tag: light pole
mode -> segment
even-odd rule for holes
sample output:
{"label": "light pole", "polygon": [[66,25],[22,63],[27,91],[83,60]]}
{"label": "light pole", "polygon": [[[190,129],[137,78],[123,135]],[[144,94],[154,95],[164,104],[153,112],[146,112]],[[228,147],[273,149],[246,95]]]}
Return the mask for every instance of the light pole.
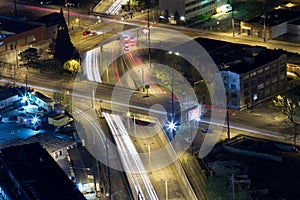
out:
{"label": "light pole", "polygon": [[267,15],[265,11],[264,13],[261,17],[263,18],[263,39],[265,43],[266,40],[266,21]]}
{"label": "light pole", "polygon": [[133,118],[134,128],[134,136],[136,139],[136,121],[135,114],[133,114]]}
{"label": "light pole", "polygon": [[[166,200],[168,200],[169,195],[168,194],[168,181],[169,180],[165,180],[161,179],[162,183],[164,180],[165,186],[165,194]],[[170,179],[169,179],[170,182],[172,180]]]}
{"label": "light pole", "polygon": [[[143,93],[145,91],[145,87],[144,74],[144,69],[142,66],[141,71],[142,81]],[[138,71],[139,71],[139,70],[138,69]]]}
{"label": "light pole", "polygon": [[149,171],[151,174],[151,149],[149,143],[148,145],[148,149],[149,163]]}

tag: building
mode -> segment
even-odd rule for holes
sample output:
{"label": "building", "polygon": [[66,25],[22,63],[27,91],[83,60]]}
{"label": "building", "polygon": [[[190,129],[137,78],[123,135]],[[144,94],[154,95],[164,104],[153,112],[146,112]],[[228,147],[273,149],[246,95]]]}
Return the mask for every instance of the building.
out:
{"label": "building", "polygon": [[166,16],[167,11],[170,17],[169,21],[172,22],[173,19],[174,21],[174,16],[176,12],[179,14],[180,20],[189,22],[195,19],[201,15],[210,14],[211,14],[215,13],[217,8],[222,5],[226,4],[227,1],[221,0],[159,0],[159,4],[160,16],[162,17]]}
{"label": "building", "polygon": [[39,92],[33,92],[35,93],[31,93],[29,98],[32,103],[37,105],[39,109],[42,109],[47,112],[51,112],[52,110],[52,106],[53,102],[52,99]]}
{"label": "building", "polygon": [[17,116],[17,121],[15,122],[19,125],[23,125],[27,127],[33,128],[34,129],[38,129],[41,125],[41,121],[40,116],[31,114],[25,114],[23,113]]}
{"label": "building", "polygon": [[39,23],[45,24],[46,28],[46,39],[55,39],[57,36],[58,26],[59,22],[61,19],[61,14],[57,12],[53,13],[43,16],[37,20],[35,21]]}
{"label": "building", "polygon": [[281,9],[276,9],[263,15],[260,15],[245,21],[240,22],[240,34],[244,35],[261,38],[265,39],[263,40],[273,39],[285,34],[289,33],[293,34],[300,35],[300,26],[299,22],[300,16],[300,12],[292,10],[287,9],[283,9],[279,8]]}
{"label": "building", "polygon": [[52,158],[56,161],[67,158],[68,154],[68,150],[75,148],[77,145],[75,141],[71,138],[61,134],[49,132],[44,132],[46,133],[38,134],[34,135],[28,138],[11,144],[10,146],[22,145],[27,144],[38,143],[43,146],[42,147],[46,149],[48,153],[52,156]]}
{"label": "building", "polygon": [[17,59],[17,56],[22,49],[29,47],[27,46],[38,44],[45,41],[46,37],[46,28],[45,24],[43,24],[36,22],[30,22],[23,19],[19,19],[11,18],[0,16],[0,46],[1,60],[6,61],[10,63],[15,63]]}
{"label": "building", "polygon": [[49,124],[54,126],[57,127],[63,126],[68,124],[72,119],[70,119],[67,115],[61,114],[58,114],[48,117],[48,122]]}
{"label": "building", "polygon": [[11,197],[11,199],[23,199],[27,200],[36,199],[52,199],[63,200],[67,199],[80,200],[84,200],[84,197],[77,187],[68,177],[43,147],[38,143],[32,143],[34,144],[29,144],[4,148],[0,150],[0,186],[2,194]]}
{"label": "building", "polygon": [[25,94],[25,88],[19,87],[10,88],[4,87],[0,87],[0,110],[5,109],[10,107],[15,108],[16,108],[19,106],[18,103],[21,102],[22,98]]}
{"label": "building", "polygon": [[[222,105],[234,109],[241,110],[253,107],[255,105],[273,97],[279,93],[284,92],[287,79],[287,55],[279,50],[271,50],[261,47],[238,44],[202,38],[197,38],[196,41],[202,45],[208,52],[220,70],[218,74],[222,77],[224,86],[226,90],[227,100],[227,105]],[[218,97],[215,99],[222,99],[225,97]]]}
{"label": "building", "polygon": [[256,55],[255,54],[244,58],[244,61],[239,62],[221,70],[220,73],[222,77],[226,91],[227,97],[227,104],[229,108],[234,109],[245,109],[252,108],[253,106],[273,97],[279,93],[284,92],[286,84],[286,78],[287,74],[286,70],[287,60],[286,55],[282,54],[281,52],[269,50],[263,50]]}

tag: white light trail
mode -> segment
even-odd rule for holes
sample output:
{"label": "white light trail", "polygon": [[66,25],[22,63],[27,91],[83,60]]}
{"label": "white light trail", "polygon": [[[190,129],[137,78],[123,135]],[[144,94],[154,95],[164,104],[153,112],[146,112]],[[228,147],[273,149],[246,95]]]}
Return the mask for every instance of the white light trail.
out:
{"label": "white light trail", "polygon": [[116,0],[106,12],[106,14],[110,14],[113,15],[117,14],[120,9],[121,9],[121,5],[124,5],[129,1],[125,0]]}
{"label": "white light trail", "polygon": [[[152,185],[143,165],[142,161],[132,142],[122,121],[120,116],[103,112],[102,113],[106,120],[112,132],[114,138],[116,142],[122,162],[126,172],[134,186],[137,195],[140,195],[140,198],[145,199],[158,200],[159,199]],[[138,171],[138,174],[131,172]],[[145,198],[145,191],[147,194]]]}

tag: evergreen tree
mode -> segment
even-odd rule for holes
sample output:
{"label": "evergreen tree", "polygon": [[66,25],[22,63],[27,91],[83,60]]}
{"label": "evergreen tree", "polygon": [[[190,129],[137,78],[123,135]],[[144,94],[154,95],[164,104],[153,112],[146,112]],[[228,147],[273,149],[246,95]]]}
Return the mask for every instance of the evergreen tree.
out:
{"label": "evergreen tree", "polygon": [[58,60],[63,63],[68,60],[73,58],[77,58],[78,56],[78,52],[76,48],[74,47],[72,43],[68,32],[68,28],[65,20],[64,17],[62,8],[61,7],[60,13],[61,15],[58,26],[58,30],[57,35],[55,47],[54,57]]}
{"label": "evergreen tree", "polygon": [[174,19],[177,23],[180,19],[180,16],[177,10],[176,10],[174,14]]}

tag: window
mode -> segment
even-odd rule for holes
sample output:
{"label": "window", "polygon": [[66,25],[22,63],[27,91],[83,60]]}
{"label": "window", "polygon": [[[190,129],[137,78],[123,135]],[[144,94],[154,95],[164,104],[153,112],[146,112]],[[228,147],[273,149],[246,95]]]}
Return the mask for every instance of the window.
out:
{"label": "window", "polygon": [[264,70],[266,71],[270,69],[270,66],[267,66],[267,68],[266,66]]}
{"label": "window", "polygon": [[25,38],[24,38],[17,40],[17,45],[20,46],[25,44]]}
{"label": "window", "polygon": [[237,93],[235,92],[233,93],[231,93],[231,98],[237,98]]}
{"label": "window", "polygon": [[30,43],[35,41],[36,39],[34,35],[30,35],[32,36],[28,36],[27,39],[27,43]]}
{"label": "window", "polygon": [[256,76],[256,72],[252,72],[250,75],[250,77]]}
{"label": "window", "polygon": [[232,90],[236,90],[237,89],[236,84],[231,84],[231,88]]}
{"label": "window", "polygon": [[258,72],[259,74],[263,72],[263,69],[259,69]]}
{"label": "window", "polygon": [[247,80],[249,77],[249,75],[245,75],[243,78],[243,80]]}

